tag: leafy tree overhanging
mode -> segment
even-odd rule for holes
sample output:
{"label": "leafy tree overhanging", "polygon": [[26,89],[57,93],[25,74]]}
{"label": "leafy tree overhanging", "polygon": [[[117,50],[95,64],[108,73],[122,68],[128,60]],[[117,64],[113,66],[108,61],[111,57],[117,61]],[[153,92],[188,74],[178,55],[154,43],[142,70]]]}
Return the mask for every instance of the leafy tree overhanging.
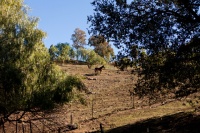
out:
{"label": "leafy tree overhanging", "polygon": [[[0,3],[0,125],[5,122],[14,120],[16,121],[22,118],[26,112],[39,111],[45,109],[52,109],[55,105],[70,101],[74,97],[73,90],[75,88],[81,90],[85,88],[84,84],[81,81],[79,77],[68,76],[60,70],[58,66],[54,65],[50,60],[50,56],[47,49],[43,43],[43,38],[47,35],[43,31],[37,28],[38,18],[32,17],[27,16],[27,8],[23,4],[23,0],[1,0]],[[17,119],[8,117],[19,111],[23,112],[21,116]]]}
{"label": "leafy tree overhanging", "polygon": [[199,90],[199,75],[200,69],[199,65],[200,25],[200,13],[199,8],[200,4],[200,0],[157,0],[159,1],[151,0],[135,0],[128,4],[125,0],[95,0],[91,3],[94,7],[95,14],[88,16],[88,22],[90,22],[90,26],[89,33],[96,35],[102,35],[108,40],[113,42],[116,47],[121,49],[130,56],[130,51],[134,44],[140,48],[145,49],[147,56],[146,58],[141,58],[142,56],[138,55],[138,61],[142,68],[143,76],[139,79],[135,89],[136,93],[142,96],[146,94],[153,94],[157,95],[156,92],[160,92],[164,90],[163,88],[168,88],[168,90],[176,90],[174,93],[178,96],[183,96],[188,95]]}

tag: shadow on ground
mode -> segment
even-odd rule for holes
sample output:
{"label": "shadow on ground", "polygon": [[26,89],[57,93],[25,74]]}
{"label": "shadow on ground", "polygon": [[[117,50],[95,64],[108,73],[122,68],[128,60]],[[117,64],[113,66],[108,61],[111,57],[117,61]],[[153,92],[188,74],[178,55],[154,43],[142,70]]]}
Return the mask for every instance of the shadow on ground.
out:
{"label": "shadow on ground", "polygon": [[105,133],[148,133],[146,132],[153,133],[200,133],[200,115],[196,115],[192,113],[185,113],[181,112],[176,114],[165,116],[157,118],[153,118],[138,122],[133,124],[127,125],[120,127],[115,128],[108,131]]}

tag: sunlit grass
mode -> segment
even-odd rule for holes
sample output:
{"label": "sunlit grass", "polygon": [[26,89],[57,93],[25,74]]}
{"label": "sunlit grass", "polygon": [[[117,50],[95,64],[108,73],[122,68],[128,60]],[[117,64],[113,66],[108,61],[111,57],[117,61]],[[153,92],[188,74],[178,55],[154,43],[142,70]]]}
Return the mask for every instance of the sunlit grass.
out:
{"label": "sunlit grass", "polygon": [[[192,112],[194,111],[194,107],[192,107],[188,102],[187,104],[187,100],[183,100],[185,101],[176,101],[168,103],[164,105],[160,106],[154,108],[146,107],[142,109],[131,109],[127,114],[127,111],[122,112],[116,115],[115,114],[107,120],[110,124],[110,125],[114,125],[115,127],[124,126],[122,125],[127,125],[127,123],[131,124],[138,121],[147,119],[156,117],[160,117],[168,115],[175,114],[181,112]],[[109,127],[106,128],[109,129]],[[195,101],[197,100],[192,100]]]}

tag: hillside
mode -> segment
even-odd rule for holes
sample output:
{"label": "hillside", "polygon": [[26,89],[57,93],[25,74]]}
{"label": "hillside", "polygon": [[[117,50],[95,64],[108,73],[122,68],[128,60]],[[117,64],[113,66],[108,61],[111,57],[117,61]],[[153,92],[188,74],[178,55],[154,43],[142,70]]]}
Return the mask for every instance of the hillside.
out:
{"label": "hillside", "polygon": [[[169,99],[164,105],[163,102],[159,102],[150,106],[146,103],[148,103],[146,99],[141,99],[135,98],[135,108],[133,108],[133,102],[130,96],[129,90],[132,89],[134,84],[137,80],[137,75],[131,74],[130,70],[128,71],[119,71],[112,66],[106,66],[106,69],[102,71],[102,73],[98,75],[94,75],[94,69],[88,69],[86,65],[76,65],[68,64],[60,67],[67,73],[65,74],[74,75],[78,75],[83,78],[83,81],[87,87],[90,93],[82,93],[82,95],[86,100],[87,104],[85,105],[80,104],[80,102],[76,101],[67,104],[52,111],[47,112],[43,113],[38,113],[31,117],[30,115],[25,118],[28,119],[32,119],[32,124],[33,132],[58,132],[58,130],[61,132],[72,132],[76,133],[89,132],[96,132],[100,130],[100,125],[101,123],[104,129],[110,132],[122,132],[126,130],[128,132],[172,132],[178,131],[183,132],[189,130],[190,132],[191,127],[189,127],[185,130],[180,126],[191,125],[192,122],[194,132],[198,131],[197,126],[198,125],[194,126],[199,122],[199,117],[200,111],[198,107],[200,106],[200,94],[194,94],[189,97],[177,100],[175,99]],[[8,123],[5,125],[6,131],[15,131],[16,127],[14,126],[15,124]],[[78,125],[78,129],[72,131],[68,131],[67,125],[71,123],[71,120],[73,124]],[[30,125],[27,123],[23,123],[24,131],[28,133]],[[22,123],[18,123],[18,130],[19,132],[23,131]],[[176,130],[177,126],[179,129]]]}

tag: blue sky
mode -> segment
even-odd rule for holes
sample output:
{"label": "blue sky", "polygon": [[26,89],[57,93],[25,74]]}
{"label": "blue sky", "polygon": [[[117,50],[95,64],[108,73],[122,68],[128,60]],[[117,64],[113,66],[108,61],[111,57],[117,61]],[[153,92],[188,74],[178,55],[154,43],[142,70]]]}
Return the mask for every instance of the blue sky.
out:
{"label": "blue sky", "polygon": [[[94,0],[24,0],[24,3],[30,7],[31,9],[29,12],[30,16],[34,16],[39,18],[40,20],[39,21],[38,28],[46,32],[48,36],[44,39],[44,43],[47,48],[49,48],[51,44],[64,43],[66,42],[72,45],[71,36],[76,28],[80,28],[81,30],[85,31],[87,35],[87,40],[89,37],[87,29],[88,27],[89,29],[89,24],[87,24],[87,16],[91,15],[94,13],[92,5],[90,3]],[[116,55],[118,51],[118,50],[113,46],[115,53]],[[129,3],[132,0],[128,0]],[[200,6],[199,8],[199,14],[200,12]]]}
{"label": "blue sky", "polygon": [[93,8],[91,4],[90,3],[94,0],[24,0],[24,3],[32,9],[29,12],[29,16],[34,16],[39,18],[38,28],[42,30],[47,33],[47,37],[44,40],[45,45],[48,49],[49,48],[51,44],[63,43],[67,42],[72,45],[71,36],[76,28],[80,28],[81,30],[85,31],[87,35],[87,40],[89,37],[87,29],[88,27],[89,29],[89,24],[87,24],[87,16],[92,15],[93,13]]}

